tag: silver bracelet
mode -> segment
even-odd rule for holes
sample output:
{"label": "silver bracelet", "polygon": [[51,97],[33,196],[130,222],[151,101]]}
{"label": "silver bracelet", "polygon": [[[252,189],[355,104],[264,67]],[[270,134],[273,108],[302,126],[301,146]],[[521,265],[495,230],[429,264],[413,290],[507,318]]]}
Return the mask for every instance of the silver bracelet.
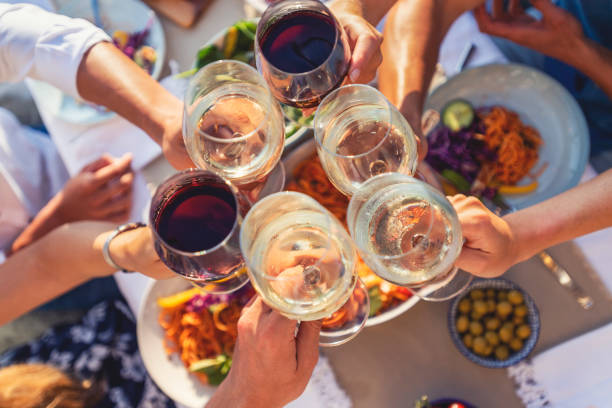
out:
{"label": "silver bracelet", "polygon": [[123,272],[133,272],[125,269],[118,265],[111,257],[109,248],[112,240],[117,236],[123,232],[147,226],[141,222],[133,222],[131,223],[127,223],[120,226],[108,236],[103,247],[102,251],[103,257],[106,263],[114,269],[119,270]]}

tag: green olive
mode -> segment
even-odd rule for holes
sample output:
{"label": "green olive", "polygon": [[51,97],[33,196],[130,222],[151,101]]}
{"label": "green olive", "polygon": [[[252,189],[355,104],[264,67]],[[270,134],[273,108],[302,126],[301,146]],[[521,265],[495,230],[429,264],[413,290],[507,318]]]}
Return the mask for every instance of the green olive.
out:
{"label": "green olive", "polygon": [[475,336],[479,336],[483,333],[484,329],[482,323],[481,323],[477,321],[471,321],[469,325],[469,332]]}
{"label": "green olive", "polygon": [[516,325],[520,325],[525,322],[523,321],[525,320],[523,316],[520,316],[514,315],[512,319],[512,323],[514,323]]}
{"label": "green olive", "polygon": [[472,335],[468,333],[469,334],[465,334],[462,339],[465,346],[469,348],[472,348],[473,343],[473,339],[474,339]]}
{"label": "green olive", "polygon": [[496,310],[497,303],[496,302],[494,299],[489,299],[486,301],[487,307],[487,312],[490,313],[494,313]]}
{"label": "green olive", "polygon": [[512,311],[512,306],[509,302],[505,301],[501,301],[501,302],[497,304],[497,314],[503,319],[505,319]]}
{"label": "green olive", "polygon": [[496,295],[496,293],[495,289],[487,289],[486,291],[486,295],[487,299],[495,299]]}
{"label": "green olive", "polygon": [[513,326],[511,326],[503,325],[499,331],[499,337],[501,341],[505,343],[509,343],[512,339],[513,337]]}
{"label": "green olive", "polygon": [[461,300],[458,305],[458,309],[461,313],[466,314],[467,314],[471,311],[472,305],[470,300],[471,299],[465,298]]}
{"label": "green olive", "polygon": [[512,290],[508,292],[508,300],[511,304],[516,305],[523,303],[523,296],[519,291],[515,290]]}
{"label": "green olive", "polygon": [[531,334],[531,330],[529,326],[525,324],[523,324],[517,328],[516,333],[516,334],[519,338],[524,339],[528,338]]}
{"label": "green olive", "polygon": [[488,311],[487,303],[485,301],[481,300],[475,300],[473,304],[473,311],[480,315],[485,315]]}
{"label": "green olive", "polygon": [[503,290],[500,290],[497,295],[498,302],[499,301],[503,301],[507,300],[507,291]]}
{"label": "green olive", "polygon": [[501,342],[497,333],[493,331],[487,331],[484,336],[488,343],[492,346],[496,346]]}
{"label": "green olive", "polygon": [[498,317],[494,317],[486,320],[485,325],[488,331],[489,330],[496,330],[501,326],[501,322]]}
{"label": "green olive", "polygon": [[485,295],[483,291],[479,289],[475,289],[470,292],[470,296],[472,299],[473,300],[481,300],[483,299]]}
{"label": "green olive", "polygon": [[528,311],[527,306],[525,305],[520,305],[514,308],[514,315],[517,316],[523,317],[527,315]]}
{"label": "green olive", "polygon": [[512,350],[517,351],[521,350],[523,347],[523,343],[521,339],[517,338],[513,338],[510,342],[509,345]]}
{"label": "green olive", "polygon": [[474,337],[472,348],[475,353],[480,355],[484,355],[485,352],[487,347],[487,343],[484,337]]}
{"label": "green olive", "polygon": [[470,315],[471,320],[475,321],[479,321],[483,316],[483,315],[479,313],[475,310],[472,310],[471,314]]}
{"label": "green olive", "polygon": [[507,346],[505,345],[501,345],[495,348],[495,355],[498,360],[506,360],[509,356],[509,351]]}
{"label": "green olive", "polygon": [[459,333],[463,333],[467,331],[469,327],[469,322],[470,324],[468,317],[464,315],[461,315],[457,320],[456,324],[456,328]]}
{"label": "green olive", "polygon": [[493,351],[493,346],[492,346],[489,344],[488,343],[483,354],[483,356],[487,357],[491,355]]}

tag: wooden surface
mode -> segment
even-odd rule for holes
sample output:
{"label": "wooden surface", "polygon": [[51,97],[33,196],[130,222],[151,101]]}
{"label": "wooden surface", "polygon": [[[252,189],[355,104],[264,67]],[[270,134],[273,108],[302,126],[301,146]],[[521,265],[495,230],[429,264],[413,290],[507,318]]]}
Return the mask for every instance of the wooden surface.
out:
{"label": "wooden surface", "polygon": [[[338,348],[323,350],[331,362],[341,385],[352,398],[355,408],[386,407],[410,408],[415,399],[424,394],[437,398],[450,396],[460,398],[481,407],[492,407],[501,408],[522,406],[514,391],[513,382],[508,378],[506,369],[488,369],[472,363],[459,353],[450,339],[447,323],[448,302],[440,303],[419,302],[415,307],[396,319],[382,325],[365,329],[357,338]],[[566,243],[552,249],[551,253],[573,276],[595,300],[595,307],[589,311],[584,311],[535,258],[516,266],[503,276],[517,283],[531,295],[539,308],[542,326],[539,340],[532,355],[556,345],[566,340],[612,321],[612,301],[610,295],[589,268],[578,249],[573,243]]]}

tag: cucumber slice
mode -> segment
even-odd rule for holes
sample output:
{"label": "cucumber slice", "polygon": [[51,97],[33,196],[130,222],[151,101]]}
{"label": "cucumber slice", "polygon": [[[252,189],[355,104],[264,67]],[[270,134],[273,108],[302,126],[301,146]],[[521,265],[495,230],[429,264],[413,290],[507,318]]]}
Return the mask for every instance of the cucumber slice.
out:
{"label": "cucumber slice", "polygon": [[475,116],[473,107],[470,103],[462,99],[456,99],[447,103],[443,109],[441,115],[443,124],[451,130],[455,132],[470,126],[473,121]]}

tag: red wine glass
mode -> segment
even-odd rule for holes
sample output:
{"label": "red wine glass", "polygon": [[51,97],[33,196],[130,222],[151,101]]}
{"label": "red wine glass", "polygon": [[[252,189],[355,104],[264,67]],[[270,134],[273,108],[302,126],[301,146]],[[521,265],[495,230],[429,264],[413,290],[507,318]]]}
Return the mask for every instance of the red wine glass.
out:
{"label": "red wine glass", "polygon": [[313,0],[280,1],[272,5],[264,12],[257,26],[255,49],[257,67],[276,98],[283,103],[300,108],[314,108],[330,92],[341,85],[348,71],[350,59],[350,49],[346,34],[342,27],[329,9],[319,1]]}

